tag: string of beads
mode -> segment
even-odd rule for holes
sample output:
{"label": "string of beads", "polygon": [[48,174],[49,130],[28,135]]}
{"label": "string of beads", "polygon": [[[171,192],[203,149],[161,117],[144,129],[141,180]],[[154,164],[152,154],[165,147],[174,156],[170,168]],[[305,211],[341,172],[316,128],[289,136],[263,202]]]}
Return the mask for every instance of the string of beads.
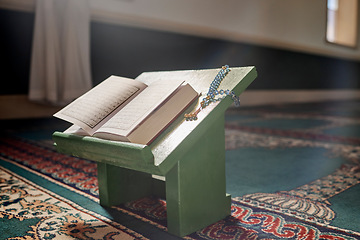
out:
{"label": "string of beads", "polygon": [[[197,120],[197,116],[200,111],[206,107],[212,102],[220,101],[228,95],[232,97],[233,100],[236,107],[240,106],[240,101],[239,99],[233,91],[227,90],[218,90],[219,87],[221,83],[226,76],[231,70],[228,65],[224,65],[221,69],[216,76],[210,85],[207,95],[202,100],[200,103],[200,107],[195,111],[192,113],[184,114],[185,120],[190,121]],[[220,97],[216,98],[214,97],[218,95],[223,95]]]}

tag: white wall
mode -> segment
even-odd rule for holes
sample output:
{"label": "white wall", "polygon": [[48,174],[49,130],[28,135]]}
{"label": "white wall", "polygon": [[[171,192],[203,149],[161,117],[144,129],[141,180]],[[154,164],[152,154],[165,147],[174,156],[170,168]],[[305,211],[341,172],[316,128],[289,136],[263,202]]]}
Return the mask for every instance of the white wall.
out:
{"label": "white wall", "polygon": [[[138,26],[219,38],[235,41],[255,43],[261,45],[272,46],[352,59],[360,60],[360,49],[352,49],[330,44],[325,42],[326,28],[326,0],[320,0],[214,0],[139,0],[107,1],[108,5],[100,0],[92,0],[93,9],[97,9],[94,13],[94,18],[106,20],[108,14],[112,14],[112,21]],[[360,36],[357,43],[360,47]]]}
{"label": "white wall", "polygon": [[[358,35],[358,47],[354,49],[330,44],[325,42],[326,24],[326,0],[321,0],[90,0],[92,15],[94,20],[125,25],[204,36],[240,42],[245,42],[319,54],[349,59],[360,60],[360,39]],[[0,7],[32,11],[34,0],[0,0]]]}

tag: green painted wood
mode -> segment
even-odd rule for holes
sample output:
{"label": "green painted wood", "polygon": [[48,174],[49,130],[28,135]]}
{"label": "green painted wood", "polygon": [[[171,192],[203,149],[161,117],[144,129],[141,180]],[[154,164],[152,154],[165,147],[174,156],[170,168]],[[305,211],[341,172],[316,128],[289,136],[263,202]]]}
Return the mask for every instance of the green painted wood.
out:
{"label": "green painted wood", "polygon": [[105,163],[130,169],[155,174],[161,174],[156,166],[154,166],[154,157],[148,145],[136,144],[124,142],[104,140],[102,139],[90,137],[84,137],[58,132],[53,133],[53,138],[57,151],[74,156],[93,160],[99,162]]}
{"label": "green painted wood", "polygon": [[[149,146],[139,144],[127,143],[106,140],[89,137],[83,137],[73,136],[57,132],[52,136],[59,152],[67,153],[72,155],[127,168],[163,176],[170,170],[187,150],[188,146],[192,145],[206,129],[207,122],[211,122],[211,118],[224,113],[226,109],[232,104],[231,97],[227,97],[220,102],[210,105],[199,113],[197,121],[188,122],[181,116],[173,123]],[[159,80],[168,81],[178,79],[182,79],[192,85],[194,89],[200,93],[206,94],[210,84],[220,69],[209,69],[207,70],[175,71],[165,72],[151,72],[142,74],[136,79],[148,83]],[[255,67],[241,67],[239,68],[231,68],[230,72],[223,81],[220,87],[224,89],[234,90],[239,95],[255,79],[257,74]],[[187,109],[187,113],[199,106],[199,101]]]}
{"label": "green painted wood", "polygon": [[191,146],[177,163],[166,175],[166,192],[168,231],[173,234],[179,236],[184,236],[201,229],[215,222],[224,218],[230,214],[231,198],[226,192],[225,159],[224,117],[219,115],[218,119],[208,126],[209,128],[201,137],[199,141]]}
{"label": "green painted wood", "polygon": [[[223,114],[232,103],[232,99],[228,96],[220,102],[211,104],[198,114],[198,121],[187,121],[182,117],[179,118],[162,133],[150,146],[151,149],[154,155],[154,164],[159,167],[160,173],[165,174],[176,164],[176,162],[186,150],[186,146],[190,145],[189,142],[195,142],[202,127],[206,129],[206,125],[209,119],[220,114]],[[157,80],[170,81],[173,79],[183,79],[190,84],[197,92],[202,93],[204,97],[208,91],[210,83],[211,83],[219,70],[220,69],[210,69],[208,70],[184,71],[158,72],[142,73],[137,79],[146,83]],[[257,73],[255,67],[241,67],[239,68],[231,68],[231,70],[222,82],[220,86],[221,89],[225,89],[234,90],[237,95],[241,94],[256,77]],[[198,102],[184,112],[191,112],[192,109],[197,109],[202,98],[201,96]],[[194,130],[201,128],[197,131]]]}
{"label": "green painted wood", "polygon": [[[98,162],[100,203],[105,206],[111,206],[152,194],[166,196],[167,205],[168,227],[169,232],[178,236],[184,236],[215,222],[230,214],[231,196],[226,194],[225,159],[224,112],[232,103],[231,97],[227,97],[220,102],[211,104],[199,113],[197,121],[187,121],[181,116],[177,119],[149,146],[138,144],[118,142],[88,137],[81,137],[57,132],[53,133],[53,139],[59,152],[93,160]],[[182,79],[191,84],[195,90],[206,95],[210,84],[220,69],[211,69],[209,70],[160,72],[143,73],[137,79],[146,83],[159,80],[168,81],[176,79]],[[238,96],[256,78],[257,74],[255,67],[243,67],[241,68],[233,68],[223,81],[219,88],[233,90]],[[190,112],[199,106],[200,100],[191,105],[185,112]],[[165,182],[152,178],[151,174],[165,176]]]}
{"label": "green painted wood", "polygon": [[152,178],[151,174],[141,172],[133,170],[127,169],[104,163],[98,162],[97,164],[98,176],[99,196],[100,200],[100,204],[108,207],[135,200],[139,199],[143,197],[148,196],[152,194]]}
{"label": "green painted wood", "polygon": [[[161,173],[165,174],[179,161],[180,161],[193,145],[198,144],[198,142],[203,140],[203,138],[211,128],[210,126],[214,124],[220,117],[224,117],[224,113],[227,108],[225,107],[231,104],[232,100],[230,98],[226,98],[216,105],[212,106],[205,110],[206,111],[206,116],[200,120],[202,124],[199,124],[195,121],[187,122],[184,120],[185,122],[181,124],[185,126],[183,128],[183,133],[188,133],[184,140],[178,143],[177,147],[168,152],[166,159],[157,166]],[[164,147],[169,149],[171,146],[169,143],[160,149],[164,151]],[[191,130],[188,129],[184,131],[187,125]],[[156,152],[157,153],[153,148],[154,156]],[[175,135],[174,137],[179,137],[179,135]],[[168,141],[173,139],[169,138]],[[194,124],[197,127],[193,127]],[[155,159],[155,165],[157,162]],[[224,126],[221,127],[224,129]]]}

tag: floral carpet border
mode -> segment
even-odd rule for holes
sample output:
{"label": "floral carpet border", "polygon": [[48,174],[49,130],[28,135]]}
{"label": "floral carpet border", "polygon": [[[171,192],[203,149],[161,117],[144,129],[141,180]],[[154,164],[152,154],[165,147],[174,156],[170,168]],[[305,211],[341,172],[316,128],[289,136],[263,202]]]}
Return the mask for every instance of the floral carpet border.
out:
{"label": "floral carpet border", "polygon": [[[245,201],[233,201],[232,202],[231,216],[224,219],[186,237],[186,239],[310,239],[356,239],[360,238],[360,233],[345,230],[325,225],[316,224],[298,219],[257,206],[250,205]],[[61,154],[51,149],[32,142],[13,138],[0,138],[0,151],[1,155],[18,164],[30,168],[39,175],[45,175],[51,177],[54,182],[58,181],[72,188],[74,188],[92,196],[97,196],[96,164],[90,161],[79,159]],[[145,198],[113,208],[123,213],[133,216],[166,232],[166,203],[163,199]],[[83,181],[87,179],[91,179],[91,183]]]}

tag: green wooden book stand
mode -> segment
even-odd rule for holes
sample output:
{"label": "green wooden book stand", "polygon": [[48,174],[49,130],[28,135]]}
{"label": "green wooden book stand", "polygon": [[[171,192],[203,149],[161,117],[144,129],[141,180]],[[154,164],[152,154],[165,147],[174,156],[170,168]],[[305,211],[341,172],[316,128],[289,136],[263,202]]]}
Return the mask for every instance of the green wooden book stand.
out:
{"label": "green wooden book stand", "polygon": [[[83,137],[56,132],[52,136],[58,151],[67,154],[96,161],[98,168],[98,176],[100,204],[104,206],[111,206],[138,199],[145,196],[158,195],[166,198],[168,232],[178,236],[184,236],[201,229],[229,215],[231,206],[231,196],[226,193],[225,156],[224,112],[232,103],[231,97],[227,96],[222,101],[211,104],[200,112],[196,121],[185,121],[183,114],[149,145],[145,145],[105,140],[92,137]],[[189,83],[198,92],[206,95],[210,84],[220,69],[161,72],[150,72],[141,74],[137,79],[146,83],[157,80],[170,81],[174,79],[182,79]],[[255,67],[243,67],[239,68],[233,68],[220,85],[220,89],[225,89],[233,90],[238,96],[256,78],[257,74]],[[184,112],[188,113],[200,106],[197,101]],[[165,181],[153,176],[155,175],[165,177]]]}

